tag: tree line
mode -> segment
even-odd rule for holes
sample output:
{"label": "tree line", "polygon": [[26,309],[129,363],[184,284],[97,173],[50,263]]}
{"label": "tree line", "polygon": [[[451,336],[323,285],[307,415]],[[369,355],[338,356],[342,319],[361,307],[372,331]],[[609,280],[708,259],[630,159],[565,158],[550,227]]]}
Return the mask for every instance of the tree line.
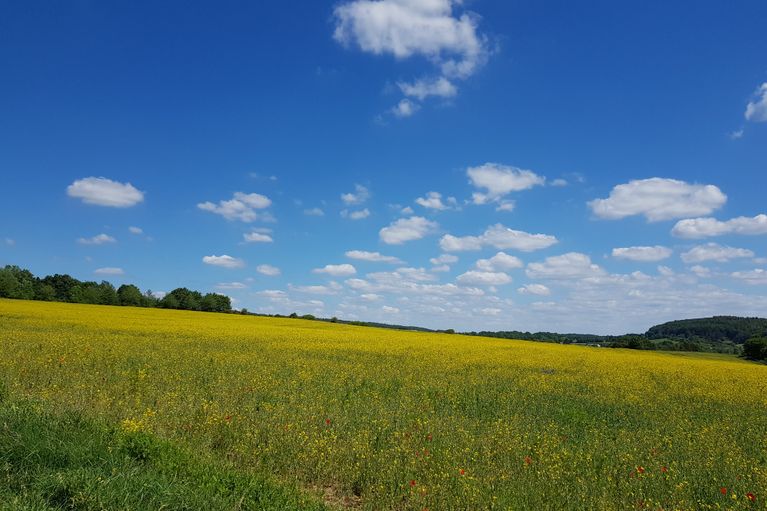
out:
{"label": "tree line", "polygon": [[117,288],[107,281],[81,281],[67,274],[57,274],[38,278],[28,270],[12,265],[8,265],[0,269],[0,298],[5,298],[91,304],[148,307],[214,312],[232,312],[230,297],[215,293],[204,294],[185,288],[177,288],[161,297],[157,297],[149,290],[143,293],[138,287],[132,284],[124,284]]}

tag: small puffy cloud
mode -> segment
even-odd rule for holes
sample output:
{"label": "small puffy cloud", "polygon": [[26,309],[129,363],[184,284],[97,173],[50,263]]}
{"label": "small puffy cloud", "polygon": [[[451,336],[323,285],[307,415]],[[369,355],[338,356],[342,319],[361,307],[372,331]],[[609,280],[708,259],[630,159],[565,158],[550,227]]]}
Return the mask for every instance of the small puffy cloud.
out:
{"label": "small puffy cloud", "polygon": [[281,274],[281,270],[277,267],[267,264],[262,264],[257,266],[256,271],[262,275],[271,276],[278,276]]}
{"label": "small puffy cloud", "polygon": [[222,255],[220,256],[212,255],[210,256],[204,256],[202,259],[203,263],[214,266],[230,269],[235,269],[244,267],[246,265],[242,259],[232,257],[228,255]]}
{"label": "small puffy cloud", "polygon": [[729,133],[728,135],[731,140],[737,140],[743,137],[744,133],[744,129],[739,129],[741,130],[736,130]]}
{"label": "small puffy cloud", "polygon": [[470,270],[458,276],[456,280],[461,284],[470,285],[488,286],[503,285],[508,284],[512,282],[512,278],[507,274],[502,272],[480,271]]}
{"label": "small puffy cloud", "polygon": [[642,262],[656,262],[670,257],[673,251],[670,248],[656,245],[657,246],[640,246],[616,248],[612,249],[612,256],[618,259],[623,259]]}
{"label": "small puffy cloud", "polygon": [[381,295],[373,293],[365,293],[360,295],[360,298],[366,301],[375,301],[379,300],[383,298]]}
{"label": "small puffy cloud", "polygon": [[356,205],[361,204],[368,200],[370,196],[369,190],[365,187],[356,183],[354,192],[345,193],[341,195],[341,198],[344,203],[348,205]]}
{"label": "small puffy cloud", "polygon": [[342,210],[340,214],[343,218],[347,218],[353,220],[357,220],[364,219],[370,216],[370,211],[366,208],[356,211]]}
{"label": "small puffy cloud", "polygon": [[517,289],[520,294],[527,294],[541,296],[547,296],[551,294],[550,289],[546,286],[542,284],[528,284],[524,286]]}
{"label": "small puffy cloud", "polygon": [[409,218],[402,218],[395,221],[388,226],[381,229],[379,232],[380,239],[387,244],[401,244],[408,241],[420,239],[437,229],[438,224],[423,217],[414,216]]}
{"label": "small puffy cloud", "polygon": [[524,267],[524,263],[518,258],[507,254],[503,252],[499,252],[489,259],[481,259],[476,262],[475,265],[478,269],[487,272],[509,271],[508,270]]}
{"label": "small puffy cloud", "polygon": [[98,275],[109,276],[117,276],[124,275],[124,269],[117,267],[105,267],[94,270],[94,274]]}
{"label": "small puffy cloud", "polygon": [[401,118],[406,118],[411,116],[416,113],[420,109],[420,105],[408,99],[402,99],[391,109],[391,113],[396,117]]}
{"label": "small puffy cloud", "polygon": [[695,246],[690,250],[681,254],[681,259],[686,263],[697,263],[706,261],[727,262],[733,259],[740,258],[752,258],[755,254],[750,250],[725,246],[714,243],[707,243],[709,244]]}
{"label": "small puffy cloud", "polygon": [[467,168],[467,173],[470,183],[475,187],[485,191],[473,193],[473,203],[478,204],[484,204],[498,200],[509,193],[528,189],[545,183],[545,178],[536,174],[532,171],[494,163],[487,163],[480,166]]}
{"label": "small puffy cloud", "polygon": [[[438,66],[443,76],[464,78],[474,73],[485,60],[488,52],[483,38],[477,32],[478,17],[466,13],[458,17],[453,15],[453,5],[462,3],[456,0],[428,0],[424,1],[400,0],[355,0],[338,5],[334,10],[335,24],[334,39],[344,45],[356,45],[363,51],[377,55],[388,54],[402,60],[415,55],[424,57]],[[446,85],[441,85],[439,90],[445,90]]]}
{"label": "small puffy cloud", "polygon": [[496,207],[496,211],[509,212],[513,211],[514,210],[516,206],[516,202],[511,200],[502,200],[504,201],[500,201]]}
{"label": "small puffy cloud", "polygon": [[690,269],[695,275],[701,278],[709,278],[711,275],[711,271],[709,268],[699,265],[693,265]]}
{"label": "small puffy cloud", "polygon": [[400,309],[396,307],[386,306],[386,305],[382,307],[382,311],[389,314],[396,314],[400,312]]}
{"label": "small puffy cloud", "polygon": [[261,232],[254,231],[252,232],[243,234],[243,238],[245,242],[250,243],[269,243],[273,242],[273,238],[268,234]]}
{"label": "small puffy cloud", "polygon": [[456,256],[451,254],[442,254],[435,258],[430,258],[430,263],[434,265],[447,264],[452,264],[458,261],[460,259]]}
{"label": "small puffy cloud", "polygon": [[67,192],[68,196],[80,199],[87,204],[111,207],[124,208],[136,205],[144,200],[144,193],[129,183],[122,183],[102,177],[89,177],[83,179],[77,180],[67,187]]}
{"label": "small puffy cloud", "polygon": [[439,265],[433,266],[430,270],[430,271],[439,273],[442,272],[449,272],[451,268],[450,266],[446,264],[441,264],[443,265]]}
{"label": "small puffy cloud", "polygon": [[535,279],[549,279],[553,280],[578,279],[601,276],[607,273],[597,265],[592,263],[588,255],[575,252],[571,252],[558,256],[547,257],[544,262],[534,263],[529,263],[526,271],[527,277]]}
{"label": "small puffy cloud", "polygon": [[739,280],[751,285],[767,285],[767,270],[758,268],[760,269],[756,269],[748,271],[738,271],[731,274],[732,277]]}
{"label": "small puffy cloud", "polygon": [[329,264],[322,268],[317,268],[313,270],[313,273],[318,273],[327,274],[336,277],[343,277],[350,276],[356,274],[356,269],[353,265],[346,263],[342,264],[334,265],[333,264]]}
{"label": "small puffy cloud", "polygon": [[333,295],[337,294],[339,290],[337,285],[332,284],[327,286],[323,285],[292,286],[290,286],[290,289],[297,292],[306,294],[323,295]]}
{"label": "small puffy cloud", "polygon": [[238,220],[244,222],[252,222],[259,218],[259,214],[256,210],[261,210],[267,208],[271,205],[271,200],[266,196],[256,193],[247,194],[242,192],[235,192],[232,199],[219,201],[218,205],[208,201],[196,205],[199,209],[220,215],[229,220]]}
{"label": "small puffy cloud", "polygon": [[433,96],[444,98],[454,97],[457,93],[457,88],[449,80],[444,77],[429,79],[419,79],[412,83],[398,82],[397,85],[405,96],[414,97],[421,101],[428,97]]}
{"label": "small puffy cloud", "polygon": [[725,221],[720,221],[713,218],[697,218],[681,220],[672,228],[672,235],[682,238],[695,239],[719,236],[729,234],[756,235],[767,234],[767,215],[760,214],[753,217],[746,217],[742,216]]}
{"label": "small puffy cloud", "polygon": [[225,282],[216,284],[216,289],[221,290],[239,290],[246,289],[247,285],[241,282]]}
{"label": "small puffy cloud", "polygon": [[263,290],[255,294],[273,300],[279,300],[287,298],[287,292],[280,290]]}
{"label": "small puffy cloud", "polygon": [[559,242],[554,236],[542,234],[533,234],[508,228],[500,224],[495,224],[487,229],[481,236],[474,236],[458,237],[451,235],[444,235],[440,241],[440,247],[447,252],[478,250],[485,246],[492,246],[498,249],[511,249],[528,252],[547,248]]}
{"label": "small puffy cloud", "polygon": [[414,211],[412,207],[408,206],[401,208],[400,213],[403,215],[413,215],[414,213]]}
{"label": "small puffy cloud", "polygon": [[426,197],[421,197],[416,199],[415,202],[421,206],[428,209],[441,210],[445,210],[449,207],[442,202],[442,195],[437,192],[428,192]]}
{"label": "small puffy cloud", "polygon": [[757,90],[752,100],[748,102],[744,115],[746,120],[754,122],[767,122],[767,82],[764,82]]}
{"label": "small puffy cloud", "polygon": [[110,243],[115,243],[117,240],[113,237],[103,233],[97,235],[90,238],[78,238],[78,243],[86,245],[100,245]]}
{"label": "small puffy cloud", "polygon": [[558,187],[564,187],[568,185],[568,181],[564,179],[560,178],[558,178],[551,181],[551,186]]}
{"label": "small puffy cloud", "polygon": [[314,207],[316,208],[305,209],[303,213],[307,216],[315,216],[320,217],[325,215],[324,211],[320,208],[318,207]]}
{"label": "small puffy cloud", "polygon": [[726,195],[717,187],[713,185],[690,184],[683,181],[656,177],[642,180],[635,180],[614,187],[608,198],[591,200],[588,204],[595,215],[600,218],[613,220],[635,215],[643,215],[650,222],[708,214],[724,205],[727,199]]}
{"label": "small puffy cloud", "polygon": [[138,235],[143,234],[143,229],[142,229],[138,227],[132,226],[128,228],[128,229],[131,234],[135,234]]}
{"label": "small puffy cloud", "polygon": [[665,277],[669,277],[674,275],[674,273],[672,269],[667,266],[659,265],[657,268],[659,274]]}
{"label": "small puffy cloud", "polygon": [[378,262],[394,264],[401,264],[402,262],[398,257],[382,255],[380,252],[374,252],[355,250],[345,252],[346,257],[352,259],[373,262]]}

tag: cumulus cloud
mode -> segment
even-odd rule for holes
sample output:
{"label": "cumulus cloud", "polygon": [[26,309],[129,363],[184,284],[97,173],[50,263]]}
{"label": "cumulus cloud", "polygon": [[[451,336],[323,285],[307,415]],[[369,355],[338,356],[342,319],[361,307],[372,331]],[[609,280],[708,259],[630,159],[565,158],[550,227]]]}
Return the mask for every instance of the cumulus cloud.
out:
{"label": "cumulus cloud", "polygon": [[138,227],[132,226],[128,228],[128,229],[130,233],[138,235],[143,234],[143,229],[142,229]]}
{"label": "cumulus cloud", "polygon": [[[440,210],[445,210],[450,208],[442,202],[442,195],[438,192],[432,192],[434,191],[426,193],[428,194],[424,197],[420,197],[415,200],[416,203],[425,208],[429,209]],[[454,203],[456,202],[454,198],[449,198],[449,202]]]}
{"label": "cumulus cloud", "polygon": [[402,218],[395,221],[388,226],[381,229],[379,232],[380,239],[387,244],[401,244],[405,242],[420,239],[437,229],[438,224],[423,217],[414,216],[409,218]]}
{"label": "cumulus cloud", "polygon": [[395,106],[391,108],[390,112],[396,117],[401,118],[406,118],[411,116],[415,114],[420,109],[420,105],[406,98],[399,101]]}
{"label": "cumulus cloud", "polygon": [[242,259],[232,257],[228,255],[222,255],[220,256],[212,255],[210,256],[204,256],[202,259],[203,263],[214,266],[230,269],[242,268],[246,265]]}
{"label": "cumulus cloud", "polygon": [[358,205],[363,203],[369,199],[370,195],[369,190],[365,187],[356,183],[354,192],[345,193],[341,195],[341,198],[344,203],[348,205]]}
{"label": "cumulus cloud", "polygon": [[366,218],[370,216],[370,211],[366,208],[356,211],[342,210],[340,214],[343,218],[347,218],[353,220],[358,220]]}
{"label": "cumulus cloud", "polygon": [[219,290],[239,290],[246,289],[247,285],[241,282],[226,282],[222,283],[218,283],[215,287]]}
{"label": "cumulus cloud", "polygon": [[75,181],[67,187],[67,193],[70,197],[77,198],[88,204],[121,208],[130,207],[136,205],[144,200],[144,193],[129,183],[122,183],[102,177],[89,177]]}
{"label": "cumulus cloud", "polygon": [[524,286],[517,289],[520,294],[527,294],[541,296],[549,296],[551,293],[550,289],[546,286],[542,284],[528,284]]}
{"label": "cumulus cloud", "polygon": [[394,264],[401,264],[402,262],[398,257],[382,255],[380,252],[374,252],[355,250],[345,252],[346,257],[352,259],[373,262],[378,262]]}
{"label": "cumulus cloud", "polygon": [[435,258],[430,258],[430,263],[434,265],[447,264],[452,264],[458,261],[460,259],[456,256],[451,254],[442,254]]}
{"label": "cumulus cloud", "polygon": [[258,265],[256,269],[258,273],[268,276],[278,276],[281,274],[281,270],[277,267],[267,264]]}
{"label": "cumulus cloud", "polygon": [[551,186],[558,187],[564,187],[568,185],[568,181],[562,178],[558,178],[551,181]]}
{"label": "cumulus cloud", "polygon": [[429,79],[419,79],[412,83],[398,82],[397,84],[403,94],[409,97],[414,97],[419,100],[423,100],[428,97],[433,96],[445,98],[454,97],[457,93],[457,89],[454,84],[444,77],[440,77]]}
{"label": "cumulus cloud", "polygon": [[553,280],[566,279],[580,279],[605,275],[606,273],[602,268],[597,265],[592,263],[590,257],[585,254],[575,252],[571,252],[558,256],[547,257],[543,262],[531,263],[527,266],[526,273],[529,278],[536,279],[549,279]]}
{"label": "cumulus cloud", "polygon": [[507,274],[503,272],[482,271],[470,270],[458,276],[456,280],[461,284],[485,286],[505,285],[512,282],[512,278]]}
{"label": "cumulus cloud", "polygon": [[316,216],[320,217],[325,215],[324,211],[320,208],[316,207],[314,208],[306,209],[304,210],[304,214],[308,216]]}
{"label": "cumulus cloud", "polygon": [[238,220],[244,222],[253,222],[259,218],[259,214],[256,210],[261,210],[267,208],[271,205],[271,200],[266,196],[256,193],[247,194],[242,192],[235,192],[232,199],[219,201],[218,205],[208,201],[198,204],[197,207],[202,210],[214,213],[222,216],[228,220]]}
{"label": "cumulus cloud", "polygon": [[693,265],[690,269],[695,275],[701,278],[707,278],[711,277],[711,271],[709,268],[699,265]]}
{"label": "cumulus cloud", "polygon": [[503,252],[499,252],[489,259],[479,259],[475,264],[476,268],[482,271],[489,272],[507,271],[509,270],[523,267],[524,263],[518,258],[507,254]]}
{"label": "cumulus cloud", "polygon": [[752,100],[748,102],[744,115],[746,120],[754,122],[767,122],[767,82],[765,82],[756,91]]}
{"label": "cumulus cloud", "polygon": [[350,276],[356,274],[356,269],[353,265],[346,263],[342,264],[334,265],[333,264],[329,264],[322,268],[317,268],[313,270],[313,273],[318,273],[326,274],[337,277],[343,277]]}
{"label": "cumulus cloud", "polygon": [[383,307],[382,305],[382,311],[389,314],[396,314],[400,312],[400,308],[394,307],[384,305]]}
{"label": "cumulus cloud", "polygon": [[97,235],[90,238],[78,238],[78,243],[86,245],[100,245],[110,243],[115,243],[117,240],[113,237],[103,233]]}
{"label": "cumulus cloud", "polygon": [[642,262],[656,262],[670,257],[673,252],[671,248],[657,245],[655,246],[640,246],[616,248],[612,249],[612,256],[616,258]]}
{"label": "cumulus cloud", "polygon": [[252,232],[243,234],[243,238],[245,242],[250,243],[269,243],[273,242],[272,236],[262,232],[254,231]]}
{"label": "cumulus cloud", "polygon": [[756,235],[767,234],[767,215],[763,214],[759,214],[754,217],[746,217],[742,216],[725,221],[720,221],[713,218],[697,218],[681,220],[672,228],[672,235],[677,237],[694,239],[698,238],[713,237],[728,234]]}
{"label": "cumulus cloud", "polygon": [[727,199],[726,195],[717,187],[713,185],[690,184],[683,181],[656,177],[642,180],[635,180],[614,187],[608,198],[591,200],[588,205],[597,217],[605,219],[620,219],[635,215],[643,215],[650,222],[708,214],[724,205]]}
{"label": "cumulus cloud", "polygon": [[726,262],[738,258],[749,258],[754,257],[755,253],[750,250],[725,246],[714,243],[708,243],[708,244],[696,246],[690,250],[681,254],[681,259],[686,263],[697,263],[707,261]]}
{"label": "cumulus cloud", "polygon": [[767,270],[758,268],[753,270],[747,271],[739,271],[731,273],[732,277],[751,285],[767,285]]}
{"label": "cumulus cloud", "polygon": [[117,276],[124,275],[124,269],[117,267],[105,267],[94,270],[94,274],[98,275],[111,276]]}
{"label": "cumulus cloud", "polygon": [[[495,163],[485,163],[484,165],[467,168],[467,174],[471,185],[485,191],[473,193],[473,203],[482,204],[498,201],[504,196],[512,192],[525,190],[545,183],[545,178],[531,171]],[[506,207],[498,209],[507,210],[513,209],[513,203],[506,203]]]}
{"label": "cumulus cloud", "polygon": [[542,234],[533,234],[508,228],[499,223],[489,227],[481,236],[472,236],[458,237],[448,234],[443,236],[440,241],[440,247],[447,252],[478,250],[487,245],[500,249],[512,249],[527,252],[543,249],[551,246],[559,241],[554,236]]}

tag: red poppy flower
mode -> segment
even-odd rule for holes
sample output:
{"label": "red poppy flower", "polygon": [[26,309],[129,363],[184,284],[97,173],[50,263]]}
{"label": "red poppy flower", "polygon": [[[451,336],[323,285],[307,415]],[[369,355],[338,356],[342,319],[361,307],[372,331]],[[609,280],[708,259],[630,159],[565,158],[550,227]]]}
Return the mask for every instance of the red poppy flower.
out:
{"label": "red poppy flower", "polygon": [[325,421],[326,425],[330,425],[331,424],[331,420],[328,418],[326,418]]}
{"label": "red poppy flower", "polygon": [[756,498],[754,494],[750,492],[746,494],[746,498],[747,497],[749,501],[754,502],[756,501]]}
{"label": "red poppy flower", "polygon": [[529,456],[525,456],[524,461],[526,465],[530,465],[532,462],[532,458]]}
{"label": "red poppy flower", "polygon": [[231,415],[227,415],[225,418],[226,423],[227,422],[231,422],[232,418]]}
{"label": "red poppy flower", "polygon": [[463,469],[459,469],[459,473],[461,476],[465,475],[465,470]]}
{"label": "red poppy flower", "polygon": [[727,488],[725,487],[721,487],[720,490],[720,492],[722,495],[726,495],[727,493]]}
{"label": "red poppy flower", "polygon": [[427,441],[431,442],[432,440],[432,434],[427,434],[426,439]]}
{"label": "red poppy flower", "polygon": [[416,485],[417,484],[415,480],[410,480],[410,483],[409,483],[411,487],[415,487]]}
{"label": "red poppy flower", "polygon": [[663,473],[667,473],[668,472],[668,468],[666,466],[662,466],[661,469],[661,470]]}
{"label": "red poppy flower", "polygon": [[641,474],[645,473],[645,470],[643,466],[639,466],[637,467],[637,471],[640,475]]}

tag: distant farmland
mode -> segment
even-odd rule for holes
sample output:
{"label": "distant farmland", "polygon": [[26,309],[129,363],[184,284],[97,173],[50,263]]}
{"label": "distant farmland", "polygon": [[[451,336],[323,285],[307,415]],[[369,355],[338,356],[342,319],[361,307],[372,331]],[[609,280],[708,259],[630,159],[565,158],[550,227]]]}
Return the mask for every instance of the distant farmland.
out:
{"label": "distant farmland", "polygon": [[[0,381],[6,390],[2,407],[31,402],[36,410],[54,417],[77,410],[87,422],[110,425],[120,434],[140,434],[196,453],[241,474],[255,474],[302,496],[295,507],[324,502],[329,508],[420,510],[541,509],[765,509],[767,482],[767,367],[726,356],[677,356],[660,353],[599,349],[456,335],[396,331],[298,320],[164,310],[0,300]],[[12,465],[0,447],[0,496],[24,495],[24,488],[12,485]],[[88,498],[85,484],[64,499]],[[0,438],[13,432],[0,417]]]}

